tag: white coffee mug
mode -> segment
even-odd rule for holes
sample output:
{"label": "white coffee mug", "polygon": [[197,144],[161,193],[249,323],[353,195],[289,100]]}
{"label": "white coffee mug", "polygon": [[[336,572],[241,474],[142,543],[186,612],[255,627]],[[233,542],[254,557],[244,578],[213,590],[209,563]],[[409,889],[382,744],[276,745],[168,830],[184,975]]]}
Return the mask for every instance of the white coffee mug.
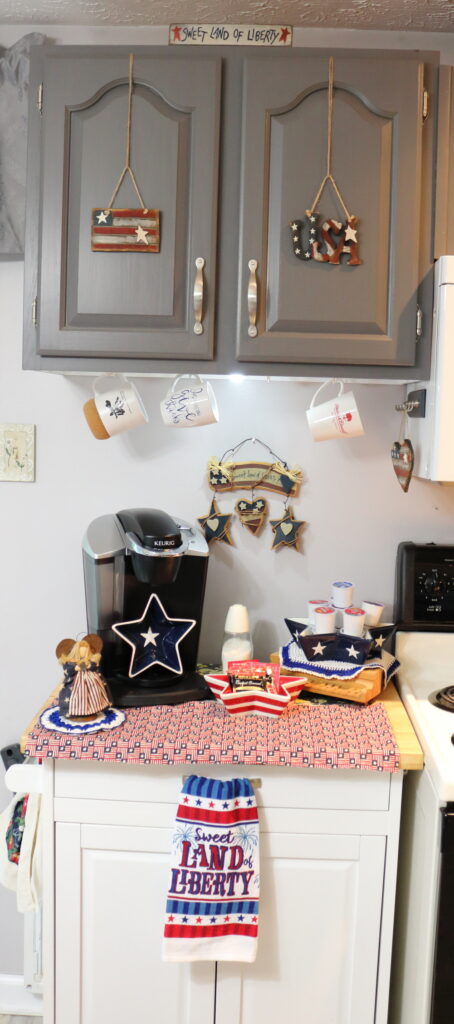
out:
{"label": "white coffee mug", "polygon": [[203,380],[197,375],[181,375],[176,377],[170,389],[160,405],[163,422],[168,426],[181,427],[195,427],[218,422],[219,416],[216,398],[209,382]]}
{"label": "white coffee mug", "polygon": [[94,397],[84,405],[84,412],[89,426],[94,436],[100,439],[105,439],[119,433],[148,422],[148,416],[140,396],[134,384],[123,375],[114,373],[102,375],[95,379],[93,386]]}
{"label": "white coffee mug", "polygon": [[[344,385],[342,381],[337,379],[332,381],[326,381],[318,388],[313,397],[309,408],[306,413],[308,423],[313,439],[317,441],[346,438],[358,436],[364,433],[364,429],[362,425],[353,392],[344,392]],[[317,405],[314,404],[319,393],[328,385],[336,382],[339,386],[338,394],[335,398]]]}

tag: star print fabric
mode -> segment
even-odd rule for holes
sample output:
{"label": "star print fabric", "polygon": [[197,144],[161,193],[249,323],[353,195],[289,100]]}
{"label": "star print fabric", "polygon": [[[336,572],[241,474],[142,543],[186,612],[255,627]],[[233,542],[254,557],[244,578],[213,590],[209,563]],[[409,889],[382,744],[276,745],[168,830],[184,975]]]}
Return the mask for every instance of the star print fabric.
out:
{"label": "star print fabric", "polygon": [[191,774],[184,782],[178,806],[172,843],[170,880],[167,898],[163,945],[163,959],[167,961],[185,961],[208,960],[252,962],[256,959],[259,904],[259,821],[253,788],[248,778],[238,778],[224,782]]}

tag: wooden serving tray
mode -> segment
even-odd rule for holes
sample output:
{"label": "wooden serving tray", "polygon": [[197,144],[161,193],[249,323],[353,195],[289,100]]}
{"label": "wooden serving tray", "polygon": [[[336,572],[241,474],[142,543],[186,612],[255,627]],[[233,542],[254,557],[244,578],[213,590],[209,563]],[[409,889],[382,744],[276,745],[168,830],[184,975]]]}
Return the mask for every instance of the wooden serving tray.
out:
{"label": "wooden serving tray", "polygon": [[[285,668],[286,675],[299,675],[308,680],[303,689],[313,693],[340,698],[361,703],[366,705],[382,692],[384,673],[380,668],[363,669],[355,678],[348,680],[334,679],[326,680],[307,672],[302,668],[294,671]],[[273,652],[270,656],[271,663],[280,663],[280,657],[279,652]]]}

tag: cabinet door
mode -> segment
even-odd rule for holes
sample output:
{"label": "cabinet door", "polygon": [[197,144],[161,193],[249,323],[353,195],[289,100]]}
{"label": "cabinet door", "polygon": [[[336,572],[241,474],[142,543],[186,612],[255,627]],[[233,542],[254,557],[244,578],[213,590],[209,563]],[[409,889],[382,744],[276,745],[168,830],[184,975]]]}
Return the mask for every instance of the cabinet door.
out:
{"label": "cabinet door", "polygon": [[[272,73],[265,57],[247,57],[244,72],[243,137],[240,253],[240,294],[237,331],[237,357],[245,361],[350,364],[414,364],[415,356],[418,286],[429,267],[421,264],[421,238],[432,215],[431,176],[421,186],[426,147],[432,147],[432,119],[423,124],[424,59],[419,55],[335,53],[332,153],[332,171],[350,213],[358,218],[359,265],[349,266],[345,253],[338,265],[295,256],[290,224],[305,220],[301,252],[309,251],[310,224],[306,218],[326,171],[328,54],[304,53],[275,57]],[[258,298],[257,336],[248,335],[248,264],[257,260]],[[318,229],[329,218],[345,223],[345,214],[329,182],[320,198]]]}
{"label": "cabinet door", "polygon": [[56,978],[55,997],[55,1024],[122,1024],[150,1020],[165,1024],[214,1024],[214,963],[176,964],[161,962],[161,951],[166,893],[169,877],[170,830],[119,826],[99,826],[58,823],[56,827],[56,920],[55,943]]}
{"label": "cabinet door", "polygon": [[266,1021],[283,1020],[302,1024],[373,1024],[374,1020],[386,838],[380,837],[297,835],[270,835],[261,836],[261,902],[257,961],[250,965],[218,963],[216,1024],[262,1024]]}
{"label": "cabinet door", "polygon": [[[31,309],[26,307],[28,342],[41,356],[63,356],[192,359],[212,359],[213,349],[220,89],[220,59],[209,55],[189,56],[160,48],[152,52],[136,47],[131,129],[131,165],[146,207],[160,212],[160,251],[91,251],[93,210],[106,210],[125,162],[128,114],[128,51],[124,48],[71,48],[51,47],[44,58],[37,54],[35,63],[42,68],[42,116],[31,106],[29,184],[32,204],[39,205],[39,227],[35,208],[27,248],[28,257],[27,298],[32,298],[35,283],[37,327],[30,326]],[[126,213],[141,206],[128,173],[112,206]],[[195,333],[194,291],[198,258],[204,259],[202,322]],[[40,142],[40,169],[35,145]],[[39,68],[34,70],[33,81],[37,80]]]}

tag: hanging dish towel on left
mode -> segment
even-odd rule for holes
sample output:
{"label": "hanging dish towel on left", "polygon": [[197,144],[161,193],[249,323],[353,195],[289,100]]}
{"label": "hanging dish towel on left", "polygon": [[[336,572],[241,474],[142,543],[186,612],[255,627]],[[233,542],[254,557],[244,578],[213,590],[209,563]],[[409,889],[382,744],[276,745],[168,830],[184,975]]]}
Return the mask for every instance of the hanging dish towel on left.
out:
{"label": "hanging dish towel on left", "polygon": [[249,779],[241,778],[225,782],[193,775],[184,782],[177,811],[171,854],[171,875],[167,900],[162,959],[170,961],[212,960],[253,962],[256,958],[259,903],[259,824],[254,790]]}

